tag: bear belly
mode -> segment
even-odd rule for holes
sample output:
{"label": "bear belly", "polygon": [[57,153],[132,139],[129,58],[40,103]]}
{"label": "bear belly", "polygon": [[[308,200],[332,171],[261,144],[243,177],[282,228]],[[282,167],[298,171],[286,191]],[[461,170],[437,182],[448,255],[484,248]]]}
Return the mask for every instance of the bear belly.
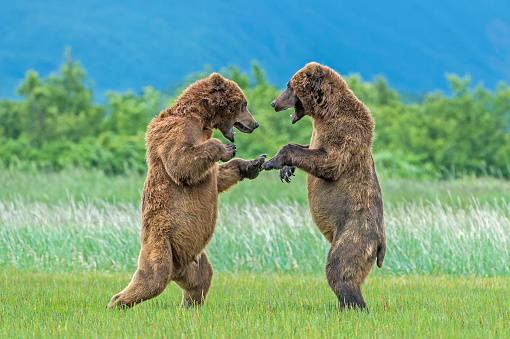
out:
{"label": "bear belly", "polygon": [[335,233],[341,232],[350,217],[353,210],[353,204],[351,199],[342,188],[340,182],[327,182],[312,175],[308,175],[308,198],[311,214],[315,224],[328,241],[332,243]]}
{"label": "bear belly", "polygon": [[143,202],[142,243],[152,237],[161,235],[168,238],[171,244],[173,261],[179,266],[184,266],[193,261],[198,254],[202,252],[212,237],[215,229],[217,214],[217,202],[218,198],[216,178],[211,172],[200,183],[193,186],[179,185],[168,179],[163,185],[160,181],[156,187],[152,185],[151,180],[147,179],[143,194]]}

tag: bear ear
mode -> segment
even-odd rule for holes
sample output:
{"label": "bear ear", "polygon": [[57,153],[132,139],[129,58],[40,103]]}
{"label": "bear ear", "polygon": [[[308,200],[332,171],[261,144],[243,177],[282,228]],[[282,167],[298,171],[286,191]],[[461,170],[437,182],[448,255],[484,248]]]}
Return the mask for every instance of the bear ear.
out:
{"label": "bear ear", "polygon": [[323,108],[326,103],[325,96],[325,92],[328,92],[328,88],[329,88],[327,80],[325,78],[326,76],[323,68],[319,64],[315,63],[309,63],[312,69],[312,73],[306,73],[306,86],[311,95],[312,99],[319,105]]}
{"label": "bear ear", "polygon": [[209,77],[210,82],[215,86],[219,86],[220,85],[224,82],[224,77],[219,74],[215,72],[214,71]]}
{"label": "bear ear", "polygon": [[224,77],[217,73],[213,73],[208,77],[209,89],[209,97],[213,105],[220,107],[227,106],[228,102],[225,93],[227,91],[226,80]]}
{"label": "bear ear", "polygon": [[308,82],[311,87],[313,91],[317,91],[317,90],[321,89],[323,82],[323,76],[322,72],[319,72],[317,71],[312,74],[309,74],[307,78]]}

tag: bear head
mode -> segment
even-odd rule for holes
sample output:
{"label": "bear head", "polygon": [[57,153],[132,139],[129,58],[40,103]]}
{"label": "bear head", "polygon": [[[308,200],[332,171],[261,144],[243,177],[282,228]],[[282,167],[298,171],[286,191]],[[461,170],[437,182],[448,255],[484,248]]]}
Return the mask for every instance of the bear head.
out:
{"label": "bear head", "polygon": [[295,111],[292,115],[292,122],[293,124],[300,120],[303,116],[308,115],[312,117],[317,117],[323,115],[332,104],[336,94],[340,93],[347,88],[344,80],[335,71],[328,67],[319,64],[315,62],[311,62],[306,65],[294,75],[287,85],[287,89],[271,103],[276,111],[281,111],[294,106]]}
{"label": "bear head", "polygon": [[225,78],[217,73],[213,73],[208,77],[198,81],[190,86],[181,96],[179,100],[193,104],[200,103],[199,114],[208,126],[220,130],[224,137],[234,143],[234,127],[244,133],[251,133],[259,125],[252,116],[247,108],[247,101],[242,91],[236,83]]}

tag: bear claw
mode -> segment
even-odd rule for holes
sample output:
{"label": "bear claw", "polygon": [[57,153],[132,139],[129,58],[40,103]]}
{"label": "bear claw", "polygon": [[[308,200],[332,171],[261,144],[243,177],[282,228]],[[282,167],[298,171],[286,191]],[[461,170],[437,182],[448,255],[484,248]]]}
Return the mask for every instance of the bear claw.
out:
{"label": "bear claw", "polygon": [[280,170],[280,180],[283,182],[291,183],[291,176],[295,176],[294,171],[295,173],[295,167],[291,166],[285,166],[281,169]]}

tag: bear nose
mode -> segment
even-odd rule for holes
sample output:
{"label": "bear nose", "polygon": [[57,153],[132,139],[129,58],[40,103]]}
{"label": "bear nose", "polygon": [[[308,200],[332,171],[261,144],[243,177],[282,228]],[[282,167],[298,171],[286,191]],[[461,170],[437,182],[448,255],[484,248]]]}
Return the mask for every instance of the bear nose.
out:
{"label": "bear nose", "polygon": [[273,106],[273,109],[276,105],[274,101],[271,103],[272,108]]}
{"label": "bear nose", "polygon": [[257,122],[255,122],[254,128],[255,128],[259,127],[259,123]]}

